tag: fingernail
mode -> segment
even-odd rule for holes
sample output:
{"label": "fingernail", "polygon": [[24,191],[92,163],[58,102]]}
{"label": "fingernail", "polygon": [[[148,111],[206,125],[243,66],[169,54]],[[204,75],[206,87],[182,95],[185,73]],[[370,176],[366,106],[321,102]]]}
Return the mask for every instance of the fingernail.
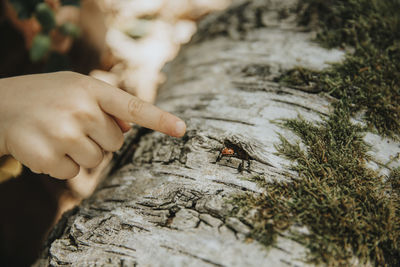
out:
{"label": "fingernail", "polygon": [[176,122],[175,131],[175,135],[179,137],[183,136],[185,134],[186,128],[186,124],[182,121],[178,121]]}

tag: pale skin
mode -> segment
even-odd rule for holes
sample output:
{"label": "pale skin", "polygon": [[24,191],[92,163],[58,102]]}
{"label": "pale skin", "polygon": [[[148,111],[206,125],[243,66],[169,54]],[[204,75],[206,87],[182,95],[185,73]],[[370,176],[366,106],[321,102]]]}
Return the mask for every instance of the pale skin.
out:
{"label": "pale skin", "polygon": [[59,72],[47,74],[39,74],[0,79],[0,156],[11,155],[34,172],[48,174],[53,177],[63,179],[74,178],[79,172],[80,168],[95,168],[102,160],[105,152],[119,150],[124,140],[123,133],[129,129],[128,121],[166,134],[175,137],[182,137],[186,129],[185,123],[177,117],[135,97],[121,90],[91,77],[71,72]]}

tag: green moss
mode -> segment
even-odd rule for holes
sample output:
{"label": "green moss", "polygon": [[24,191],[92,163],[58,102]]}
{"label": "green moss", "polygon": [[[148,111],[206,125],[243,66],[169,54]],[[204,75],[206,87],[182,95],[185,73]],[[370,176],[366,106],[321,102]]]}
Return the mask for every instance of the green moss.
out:
{"label": "green moss", "polygon": [[[400,196],[400,167],[393,170],[392,171],[390,175],[388,180],[391,185],[392,190],[397,194]],[[399,211],[400,213],[400,210]]]}
{"label": "green moss", "polygon": [[355,47],[355,52],[348,55],[343,63],[333,65],[328,69],[322,72],[317,72],[300,68],[290,70],[277,79],[287,85],[310,91],[324,91],[339,99],[346,99],[352,114],[363,110],[366,121],[381,134],[398,140],[400,135],[400,86],[400,0],[394,0],[377,1],[371,0],[301,0],[299,6],[301,24],[313,25],[319,33],[317,39],[322,44],[328,47],[349,45]]}
{"label": "green moss", "polygon": [[[369,148],[363,141],[364,128],[351,123],[349,114],[342,104],[330,117],[315,125],[302,119],[283,121],[282,125],[290,129],[300,137],[305,148],[303,150],[299,143],[292,144],[282,136],[282,143],[276,147],[280,154],[296,163],[291,168],[300,175],[289,182],[265,184],[266,193],[258,196],[246,195],[236,196],[234,200],[237,207],[235,215],[249,220],[250,211],[257,211],[249,221],[253,225],[252,237],[265,245],[273,243],[278,234],[289,231],[292,238],[305,245],[309,250],[309,261],[316,263],[323,263],[331,265],[348,265],[352,259],[353,255],[357,256],[361,263],[371,262],[377,265],[399,266],[400,262],[400,202],[399,195],[392,192],[396,187],[388,187],[389,183],[398,184],[400,171],[396,171],[391,177],[398,177],[388,179],[369,169],[365,165],[369,157],[367,153]],[[291,232],[291,226],[304,224],[309,230],[309,234]]]}
{"label": "green moss", "polygon": [[349,45],[357,48],[371,45],[383,50],[392,45],[400,39],[400,21],[399,17],[400,1],[396,0],[299,0],[298,9],[300,24],[310,26],[318,31],[318,40],[327,47],[337,47]]}
{"label": "green moss", "polygon": [[[400,266],[400,168],[395,169],[386,177],[367,167],[370,147],[363,141],[364,133],[373,128],[383,135],[399,139],[400,133],[400,0],[300,0],[298,11],[300,15],[300,22],[313,28],[318,31],[318,41],[326,47],[354,47],[354,53],[348,54],[343,63],[335,64],[321,72],[298,68],[290,70],[282,75],[278,80],[300,90],[311,92],[323,91],[338,99],[333,105],[335,111],[320,123],[311,123],[301,118],[281,121],[280,125],[293,131],[300,139],[301,143],[292,143],[282,136],[280,144],[276,146],[279,154],[294,162],[291,169],[298,173],[298,177],[292,177],[292,181],[277,183],[265,183],[263,177],[258,176],[253,179],[258,185],[265,188],[265,193],[259,195],[249,194],[235,196],[232,201],[234,205],[233,214],[254,227],[250,236],[267,246],[272,244],[280,234],[288,235],[308,248],[308,261],[334,266],[346,266],[354,264],[354,256],[360,265],[371,263],[376,266]],[[351,117],[357,112],[363,112],[365,119],[369,124],[365,127],[351,122]],[[308,233],[296,231],[296,226],[306,226]]]}
{"label": "green moss", "polygon": [[264,176],[260,175],[258,175],[248,178],[243,178],[243,179],[254,182],[255,183],[260,187],[263,187],[267,185],[268,183],[266,181]]}

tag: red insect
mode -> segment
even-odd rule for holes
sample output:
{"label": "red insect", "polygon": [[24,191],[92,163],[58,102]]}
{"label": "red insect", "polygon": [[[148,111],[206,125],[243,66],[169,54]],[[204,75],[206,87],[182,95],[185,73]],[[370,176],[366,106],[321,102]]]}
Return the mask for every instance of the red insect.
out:
{"label": "red insect", "polygon": [[244,161],[247,161],[247,171],[250,172],[250,159],[253,159],[248,155],[249,154],[240,147],[228,141],[225,141],[225,146],[220,152],[215,162],[219,162],[223,157],[229,157],[228,161],[230,162],[230,158],[233,157],[237,158],[242,160],[238,167],[239,172],[242,173],[244,168]]}
{"label": "red insect", "polygon": [[235,153],[233,149],[232,148],[228,148],[226,147],[222,149],[221,154],[225,156],[233,156]]}

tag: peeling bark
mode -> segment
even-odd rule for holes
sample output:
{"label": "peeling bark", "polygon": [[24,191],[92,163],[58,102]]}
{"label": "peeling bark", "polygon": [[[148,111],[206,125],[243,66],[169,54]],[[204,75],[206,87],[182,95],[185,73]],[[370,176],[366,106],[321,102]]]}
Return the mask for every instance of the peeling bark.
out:
{"label": "peeling bark", "polygon": [[[276,244],[268,249],[246,237],[252,227],[245,222],[229,216],[231,205],[226,201],[231,195],[244,192],[259,193],[262,189],[246,179],[260,175],[270,182],[288,179],[290,163],[277,155],[274,145],[279,143],[279,133],[294,141],[294,135],[276,124],[276,120],[301,116],[309,120],[318,121],[329,112],[330,98],[322,95],[284,87],[272,81],[283,71],[299,65],[316,70],[326,67],[328,63],[341,60],[344,53],[338,50],[326,50],[312,42],[313,34],[296,26],[295,15],[289,12],[283,17],[282,12],[295,5],[295,1],[253,1],[236,2],[229,10],[207,17],[199,26],[199,31],[190,44],[183,48],[179,56],[166,67],[168,80],[161,90],[158,101],[159,106],[180,116],[188,123],[188,134],[180,140],[159,133],[136,128],[115,162],[114,170],[97,189],[93,195],[74,210],[66,214],[50,236],[42,256],[37,262],[37,266],[85,265],[137,266],[304,266],[305,249],[299,244],[283,236],[279,237]],[[250,163],[250,168],[239,172],[238,167],[242,162],[242,158],[224,157],[217,162],[218,154],[227,141],[241,147]],[[387,145],[385,140],[371,134],[367,137],[374,143],[383,145],[373,153],[396,154],[400,148]]]}

